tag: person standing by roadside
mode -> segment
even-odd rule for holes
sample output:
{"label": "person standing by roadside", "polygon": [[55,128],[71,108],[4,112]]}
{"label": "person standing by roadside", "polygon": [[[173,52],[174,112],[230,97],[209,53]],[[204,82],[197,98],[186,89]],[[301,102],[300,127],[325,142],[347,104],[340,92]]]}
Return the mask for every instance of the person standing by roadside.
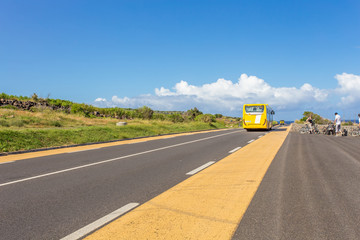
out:
{"label": "person standing by roadside", "polygon": [[313,122],[312,115],[310,114],[306,121],[308,124],[309,130],[310,128],[310,133],[313,133]]}
{"label": "person standing by roadside", "polygon": [[336,135],[337,137],[339,132],[341,135],[341,119],[340,115],[336,112],[335,113],[335,121],[334,119],[335,129]]}
{"label": "person standing by roadside", "polygon": [[358,125],[360,129],[360,113],[358,114],[359,120],[359,125]]}

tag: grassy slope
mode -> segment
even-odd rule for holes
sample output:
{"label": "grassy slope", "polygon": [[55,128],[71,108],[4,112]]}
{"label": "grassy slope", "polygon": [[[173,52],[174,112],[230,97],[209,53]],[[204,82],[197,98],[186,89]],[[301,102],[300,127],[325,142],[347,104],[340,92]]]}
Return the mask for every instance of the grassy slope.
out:
{"label": "grassy slope", "polygon": [[155,135],[173,133],[220,128],[225,128],[225,122],[218,122],[210,124],[201,122],[174,123],[167,121],[127,120],[128,126],[116,127],[114,124],[120,120],[101,118],[88,118],[51,111],[44,111],[35,113],[24,111],[4,109],[0,109],[0,152],[9,152],[59,146],[106,141]]}

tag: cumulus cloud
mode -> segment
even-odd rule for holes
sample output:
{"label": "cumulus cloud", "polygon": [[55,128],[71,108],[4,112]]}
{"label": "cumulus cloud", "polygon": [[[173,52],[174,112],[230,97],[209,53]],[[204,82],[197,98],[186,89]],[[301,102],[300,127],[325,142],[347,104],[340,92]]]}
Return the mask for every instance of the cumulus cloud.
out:
{"label": "cumulus cloud", "polygon": [[99,98],[95,99],[95,102],[106,102],[106,99],[104,98]]}
{"label": "cumulus cloud", "polygon": [[[170,89],[163,87],[155,88],[155,95],[144,95],[132,98],[113,96],[110,102],[103,98],[99,98],[95,100],[95,106],[102,102],[102,105],[123,107],[130,108],[137,108],[145,105],[157,110],[187,110],[191,108],[196,107],[205,112],[212,113],[223,113],[225,114],[233,112],[240,113],[243,103],[268,103],[274,106],[278,109],[295,110],[300,106],[309,105],[316,103],[322,103],[326,101],[329,94],[329,90],[317,88],[308,83],[303,84],[300,88],[292,87],[273,87],[262,79],[255,76],[249,76],[246,74],[242,74],[239,79],[235,82],[221,78],[214,82],[197,86],[182,80]],[[347,84],[342,84],[339,91],[345,91]]]}
{"label": "cumulus cloud", "polygon": [[242,74],[237,82],[233,83],[232,81],[221,78],[215,82],[199,86],[189,85],[186,81],[182,81],[174,86],[173,90],[167,89],[163,87],[159,89],[155,89],[156,96],[160,97],[171,96],[189,96],[194,100],[201,103],[224,108],[231,110],[240,106],[247,102],[262,102],[271,104],[279,107],[280,108],[292,108],[299,103],[324,102],[327,98],[328,94],[326,90],[318,89],[307,83],[299,88],[291,87],[286,87],[276,88],[271,86],[262,79],[255,76],[249,76],[245,74]]}
{"label": "cumulus cloud", "polygon": [[336,89],[336,93],[337,91],[341,96],[342,94],[341,101],[343,105],[352,104],[360,100],[360,76],[358,75],[357,75],[345,73],[341,74],[338,74],[334,77],[337,79],[339,87]]}

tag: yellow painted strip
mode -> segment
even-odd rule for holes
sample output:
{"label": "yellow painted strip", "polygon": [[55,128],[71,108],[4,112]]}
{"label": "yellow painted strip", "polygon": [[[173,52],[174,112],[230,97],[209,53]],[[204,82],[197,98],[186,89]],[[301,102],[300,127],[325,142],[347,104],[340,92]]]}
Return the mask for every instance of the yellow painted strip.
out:
{"label": "yellow painted strip", "polygon": [[283,143],[288,133],[288,129],[284,131],[274,131],[259,139],[194,176],[186,180],[167,191],[99,230],[86,238],[87,240],[114,239],[225,239],[231,238],[274,157]]}
{"label": "yellow painted strip", "polygon": [[127,140],[114,142],[99,144],[92,144],[90,145],[73,147],[56,149],[43,151],[33,152],[18,154],[13,154],[4,156],[0,156],[0,163],[8,162],[27,159],[46,156],[59,154],[63,153],[79,151],[92,149],[99,148],[114,146],[141,142],[153,140],[164,139],[179,136],[190,135],[194,134],[211,132],[216,131],[222,131],[225,129],[219,129],[221,130],[216,130],[196,132],[177,134],[160,136],[152,137],[137,139]]}

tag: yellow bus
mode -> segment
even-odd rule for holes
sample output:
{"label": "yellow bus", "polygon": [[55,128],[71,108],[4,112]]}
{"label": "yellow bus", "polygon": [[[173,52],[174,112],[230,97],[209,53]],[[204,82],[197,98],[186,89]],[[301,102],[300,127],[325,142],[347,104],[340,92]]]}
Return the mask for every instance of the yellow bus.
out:
{"label": "yellow bus", "polygon": [[273,116],[275,113],[268,104],[244,104],[243,109],[243,128],[249,130],[247,131],[254,129],[263,129],[270,130],[273,126]]}

